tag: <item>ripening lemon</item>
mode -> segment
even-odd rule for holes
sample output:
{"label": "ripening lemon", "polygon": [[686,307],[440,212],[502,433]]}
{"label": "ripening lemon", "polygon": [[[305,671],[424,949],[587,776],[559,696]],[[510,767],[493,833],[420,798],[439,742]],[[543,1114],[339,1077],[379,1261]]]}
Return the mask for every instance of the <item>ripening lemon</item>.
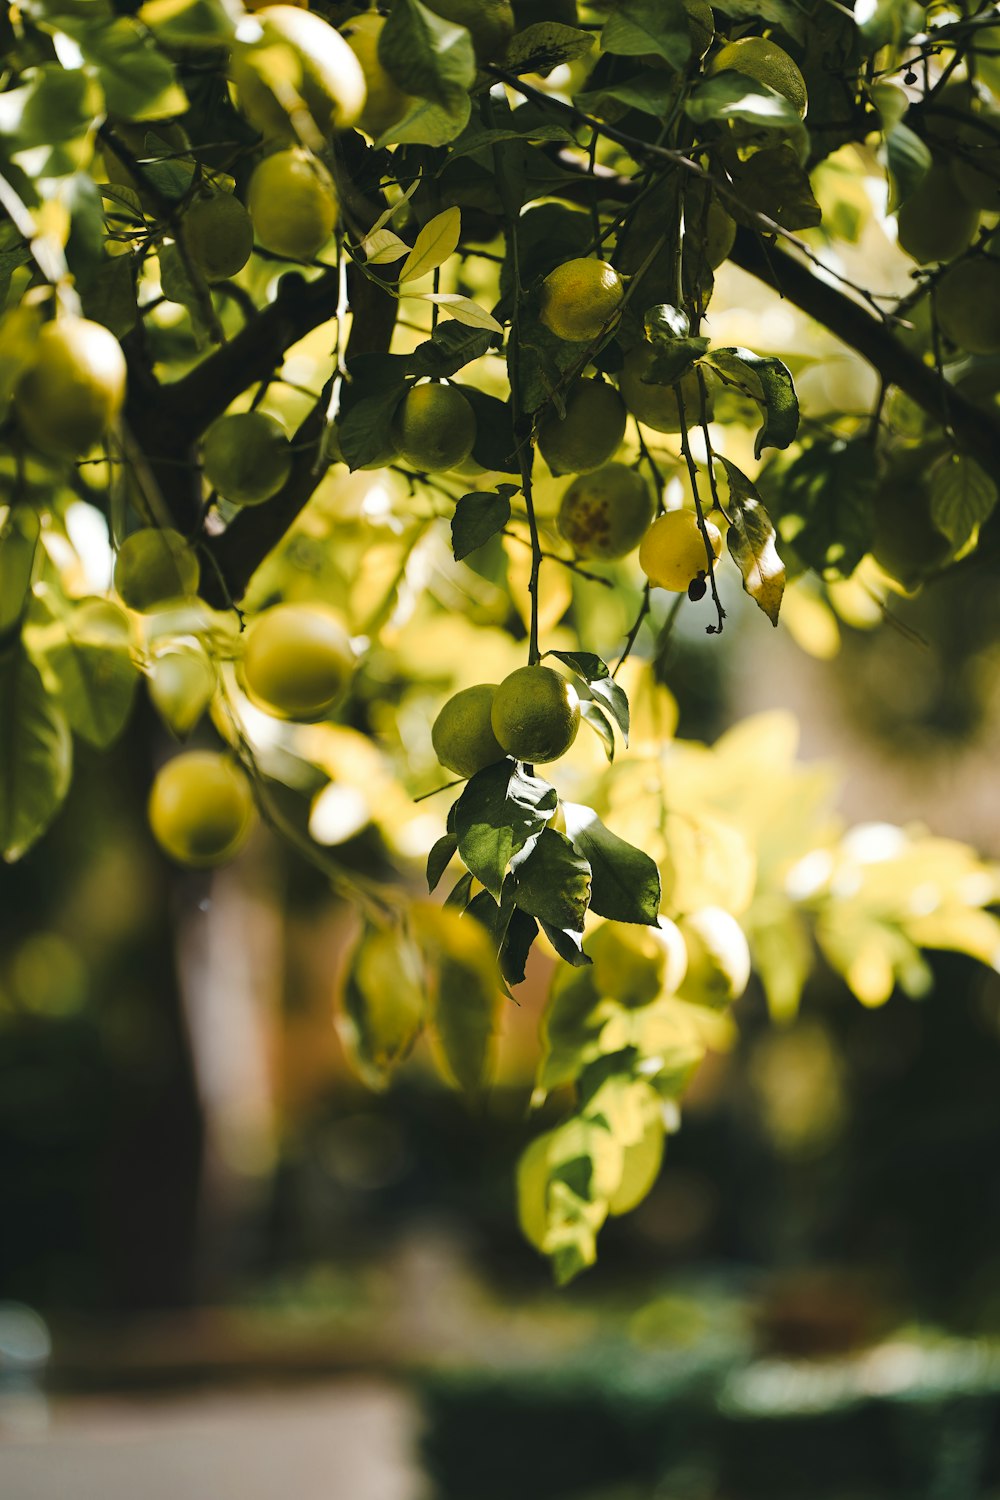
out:
{"label": "ripening lemon", "polygon": [[608,383],[590,379],[581,379],[574,383],[565,397],[565,413],[562,417],[552,405],[539,426],[537,437],[538,448],[553,474],[585,473],[598,468],[612,457],[622,441],[627,419],[626,409],[616,389]]}
{"label": "ripening lemon", "polygon": [[186,751],[165,764],[155,776],[149,799],[148,814],[153,835],[166,853],[181,864],[197,867],[211,867],[231,859],[246,841],[254,825],[255,811],[251,787],[247,775],[224,754],[208,751]]}
{"label": "ripening lemon", "polygon": [[[679,433],[682,428],[680,408],[674,384],[662,385],[652,383],[646,379],[655,360],[656,350],[652,343],[645,342],[634,347],[626,356],[619,377],[619,389],[627,407],[644,425],[663,433]],[[684,422],[689,429],[698,426],[702,418],[701,387],[696,370],[691,369],[681,379],[680,383],[684,412]],[[706,417],[711,418],[713,402],[712,382],[706,373],[705,380]]]}
{"label": "ripening lemon", "polygon": [[614,462],[591,474],[578,477],[568,487],[563,496],[557,520],[558,531],[580,557],[607,560],[623,558],[637,546],[649,527],[654,511],[653,495],[644,479],[635,470]]}
{"label": "ripening lemon", "polygon": [[707,71],[710,76],[725,71],[735,71],[773,89],[789,101],[802,117],[807,112],[807,90],[805,80],[793,58],[775,43],[764,38],[754,36],[727,43],[711,58]]}
{"label": "ripening lemon", "polygon": [[230,76],[237,88],[239,105],[250,121],[268,140],[298,140],[296,113],[303,111],[322,140],[329,140],[335,131],[348,128],[358,120],[365,101],[365,78],[360,62],[342,36],[323,17],[292,5],[282,4],[266,6],[240,21],[230,61]]}
{"label": "ripening lemon", "polygon": [[197,555],[186,539],[174,529],[150,527],[137,530],[124,539],[117,553],[114,568],[114,586],[123,602],[130,608],[142,613],[153,612],[168,600],[197,593],[200,571]]}
{"label": "ripening lemon", "polygon": [[224,415],[214,423],[204,438],[202,452],[203,473],[209,484],[224,498],[236,505],[254,505],[266,501],[278,492],[287,480],[292,466],[292,451],[290,442],[281,423],[271,415],[260,411]]}
{"label": "ripening lemon", "polygon": [[493,732],[504,751],[519,760],[530,763],[545,763],[559,758],[572,746],[580,725],[580,707],[578,695],[570,682],[558,672],[541,664],[521,667],[508,675],[496,689],[491,714]]}
{"label": "ripening lemon", "polygon": [[425,383],[412,388],[397,406],[392,425],[392,439],[401,458],[414,469],[426,472],[443,472],[465,461],[471,453],[476,439],[476,420],[470,403],[456,387],[435,383]]}
{"label": "ripening lemon", "polygon": [[508,0],[426,0],[427,8],[442,18],[467,28],[471,35],[476,58],[480,64],[495,60],[503,55],[514,31],[514,13]]}
{"label": "ripening lemon", "polygon": [[240,200],[227,193],[214,193],[207,197],[197,198],[184,214],[180,231],[183,244],[191,260],[209,282],[223,281],[237,274],[248,262],[252,253],[254,234],[249,214]]}
{"label": "ripening lemon", "polygon": [[683,981],[687,965],[687,950],[679,928],[668,918],[660,916],[657,928],[606,921],[598,928],[588,943],[587,951],[593,962],[593,975],[600,994],[629,1007],[645,1006],[662,994],[676,992]]}
{"label": "ripening lemon", "polygon": [[974,354],[991,354],[1000,352],[1000,258],[982,257],[960,262],[947,270],[937,285],[934,304],[940,328],[947,338],[964,350]]}
{"label": "ripening lemon", "polygon": [[308,153],[297,147],[276,152],[260,162],[249,179],[247,203],[257,241],[264,249],[292,260],[307,260],[316,255],[329,239],[336,223],[338,203],[331,184],[318,170]]}
{"label": "ripening lemon", "polygon": [[648,1196],[659,1175],[664,1155],[665,1131],[662,1118],[654,1117],[648,1122],[641,1139],[626,1146],[623,1151],[622,1174],[620,1184],[608,1201],[608,1213],[613,1216],[619,1216],[631,1211]]}
{"label": "ripening lemon", "polygon": [[340,32],[358,59],[364,75],[366,87],[366,101],[357,123],[367,134],[376,139],[398,122],[407,112],[413,101],[399,86],[382,64],[378,55],[378,41],[386,19],[372,11],[352,18],[340,28]]}
{"label": "ripening lemon", "polygon": [[480,684],[457,692],[443,705],[432,726],[432,743],[439,762],[446,768],[463,777],[470,777],[486,767],[504,758],[506,754],[493,732],[491,714],[497,684]]}
{"label": "ripening lemon", "polygon": [[624,295],[624,285],[617,271],[608,262],[588,257],[581,257],[564,262],[546,276],[541,287],[539,301],[539,316],[542,323],[556,336],[570,342],[591,342],[617,319]]}
{"label": "ripening lemon", "polygon": [[[639,564],[653,585],[674,592],[683,593],[698,576],[707,572],[709,567],[706,544],[693,511],[682,509],[667,512],[653,521],[639,544]],[[706,519],[705,527],[715,559],[721,555],[722,537],[717,527]]]}
{"label": "ripening lemon", "polygon": [[118,416],[124,402],[127,372],[125,358],[118,340],[105,326],[84,318],[64,317],[44,325],[38,334],[31,357],[22,367],[14,388],[14,404],[20,428],[29,442],[47,457],[72,458],[85,453],[96,444]]}
{"label": "ripening lemon", "polygon": [[741,926],[731,914],[719,907],[707,906],[679,918],[678,925],[687,949],[687,972],[679,990],[680,997],[696,1004],[720,1007],[740,997],[746,989],[751,970],[751,957],[746,937]]}
{"label": "ripening lemon", "polygon": [[334,615],[321,606],[289,603],[277,605],[260,614],[247,630],[240,672],[241,682],[252,702],[277,717],[309,722],[325,715],[343,694],[354,672],[355,660],[349,638]]}
{"label": "ripening lemon", "polygon": [[950,170],[944,165],[932,165],[920,184],[899,208],[897,219],[898,244],[918,264],[950,260],[966,249],[971,242],[979,222],[979,211],[964,198]]}

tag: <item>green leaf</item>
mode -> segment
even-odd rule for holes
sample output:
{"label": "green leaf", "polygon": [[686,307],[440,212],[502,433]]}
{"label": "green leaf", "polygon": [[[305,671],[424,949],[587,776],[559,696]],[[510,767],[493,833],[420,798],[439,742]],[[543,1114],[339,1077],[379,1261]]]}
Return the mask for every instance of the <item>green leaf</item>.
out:
{"label": "green leaf", "polygon": [[791,374],[783,362],[775,357],[758,355],[742,347],[713,349],[706,359],[713,367],[752,397],[762,409],[764,420],[755,442],[754,453],[757,458],[765,447],[787,448],[798,432],[799,408]]}
{"label": "green leaf", "polygon": [[40,533],[39,513],[32,507],[21,505],[9,510],[0,528],[0,639],[18,628],[29,601],[36,554]]}
{"label": "green leaf", "polygon": [[623,840],[606,827],[591,808],[570,802],[562,802],[568,838],[589,863],[592,877],[590,907],[596,914],[616,921],[653,926],[657,925],[661,893],[660,874],[655,862],[648,854]]}
{"label": "green leaf", "polygon": [[506,984],[515,985],[523,982],[528,955],[538,932],[538,925],[534,918],[516,907],[512,912],[504,937],[499,956],[501,974]]}
{"label": "green leaf", "polygon": [[504,70],[513,74],[534,73],[547,74],[555,67],[587,55],[593,48],[596,39],[590,34],[575,27],[553,22],[539,22],[526,27],[514,36],[503,59]]}
{"label": "green leaf", "polygon": [[432,847],[428,855],[426,867],[426,877],[429,892],[434,892],[457,849],[457,841],[452,833],[448,832],[440,837]]}
{"label": "green leaf", "polygon": [[599,738],[609,762],[613,762],[615,753],[615,746],[613,730],[610,720],[598,705],[591,699],[582,698],[580,704],[581,717]]}
{"label": "green leaf", "polygon": [[888,213],[895,213],[920,185],[930,168],[932,161],[930,150],[922,139],[905,124],[898,124],[886,134],[884,149],[890,187]]}
{"label": "green leaf", "polygon": [[487,330],[475,329],[454,322],[440,324],[431,338],[421,343],[407,359],[407,371],[413,375],[442,378],[452,376],[460,369],[484,355],[492,346],[495,337]]}
{"label": "green leaf", "polygon": [[814,443],[799,456],[780,477],[774,496],[768,495],[770,514],[778,516],[781,537],[792,545],[803,561],[827,578],[848,578],[871,547],[875,535],[874,498],[877,487],[876,459],[872,445],[862,439],[849,442],[839,439],[829,442]]}
{"label": "green leaf", "polygon": [[630,726],[630,716],[627,696],[624,691],[611,676],[608,667],[595,653],[552,651],[545,654],[558,658],[582,679],[591,694],[608,711],[620,730],[627,746]]}
{"label": "green leaf", "polygon": [[515,900],[519,909],[559,929],[582,932],[590,900],[591,874],[589,862],[575,848],[568,838],[551,828],[544,828],[541,835],[511,860]]}
{"label": "green leaf", "polygon": [[213,48],[229,46],[236,34],[236,28],[232,17],[222,0],[147,0],[138,11],[138,19],[153,32],[159,42],[168,47]]}
{"label": "green leaf", "polygon": [[70,729],[59,707],[46,692],[39,671],[20,645],[0,654],[0,854],[6,862],[14,862],[22,856],[47,829],[66,796],[70,784],[72,752]]}
{"label": "green leaf", "polygon": [[690,333],[690,321],[686,311],[672,304],[662,303],[647,309],[643,316],[643,323],[646,336],[654,343],[672,344],[677,341],[687,339]]}
{"label": "green leaf", "polygon": [[[475,79],[476,66],[471,37],[465,27],[442,19],[417,0],[396,0],[378,39],[378,60],[405,92],[431,102],[446,115],[456,117]],[[394,139],[400,139],[398,132],[394,132]]]}
{"label": "green leaf", "polygon": [[470,779],[455,806],[455,827],[459,852],[466,866],[498,901],[510,860],[534,836],[541,833],[558,802],[556,790],[540,779],[526,775],[513,761],[504,760],[485,768]]}
{"label": "green leaf", "polygon": [[979,527],[992,515],[998,496],[997,484],[973,459],[957,454],[945,461],[937,470],[931,482],[931,518],[934,524],[951,542],[957,551],[978,537]]}
{"label": "green leaf", "polygon": [[24,86],[0,95],[0,133],[5,139],[5,154],[48,147],[48,154],[32,162],[31,177],[64,176],[89,167],[93,154],[92,130],[105,110],[101,86],[83,70],[62,68],[58,63],[47,63],[23,73]]}
{"label": "green leaf", "polygon": [[762,20],[787,32],[790,37],[802,43],[805,39],[808,22],[796,0],[726,0],[724,7],[720,5],[726,16],[738,21],[757,24]]}
{"label": "green leaf", "polygon": [[408,934],[399,927],[367,925],[350,957],[344,985],[340,1030],[350,1061],[371,1088],[385,1089],[395,1068],[407,1057],[426,1020],[426,980],[420,952]]}
{"label": "green leaf", "polygon": [[450,108],[445,108],[429,99],[416,98],[408,112],[381,135],[376,144],[379,149],[391,144],[425,145],[435,147],[444,146],[457,138],[468,125],[471,114],[471,101],[468,93],[460,93],[454,100]]}
{"label": "green leaf", "polygon": [[209,336],[221,341],[221,332],[208,287],[197,270],[190,271],[177,243],[162,243],[158,251],[161,286],[165,298],[185,307],[190,315],[197,339],[201,343]]}
{"label": "green leaf", "polygon": [[543,1015],[541,1030],[542,1053],[536,1073],[538,1090],[547,1092],[575,1081],[586,1066],[601,1054],[601,1036],[616,1008],[616,1003],[600,995],[591,967],[572,970],[556,969],[549,1002]]}
{"label": "green leaf", "polygon": [[767,129],[773,129],[804,138],[805,128],[796,107],[776,90],[741,73],[724,71],[700,82],[685,102],[685,113],[697,124],[718,121],[736,120]]}
{"label": "green leaf", "polygon": [[338,418],[337,436],[343,458],[352,471],[386,458],[389,442],[388,436],[396,409],[406,392],[406,384],[401,382],[388,385],[377,395],[369,395],[353,401]]}
{"label": "green leaf", "polygon": [[757,151],[746,161],[733,163],[730,174],[736,198],[726,200],[726,208],[737,221],[754,229],[762,227],[755,215],[764,214],[788,231],[816,227],[822,222],[822,210],[813,192],[808,172],[790,143],[784,142],[777,147]]}
{"label": "green leaf", "polygon": [[671,341],[659,341],[654,346],[654,355],[642,376],[643,383],[665,385],[674,385],[703,356],[709,347],[711,341],[706,337],[699,336]]}
{"label": "green leaf", "polygon": [[731,522],[726,538],[729,551],[740,570],[745,590],[776,627],[785,584],[785,567],[776,549],[776,531],[751,481],[729,460],[721,458],[728,479]]}
{"label": "green leaf", "polygon": [[66,614],[57,614],[48,602],[48,596],[42,595],[33,611],[28,643],[36,659],[41,658],[43,674],[48,678],[72,730],[97,748],[106,748],[118,737],[128,719],[140,674],[131,654],[128,617],[118,606],[105,599],[85,599]]}
{"label": "green leaf", "polygon": [[506,526],[511,516],[510,486],[502,486],[495,492],[473,492],[459,498],[451,524],[453,556],[460,561],[477,549]]}
{"label": "green leaf", "polygon": [[574,929],[564,929],[543,920],[540,924],[543,932],[560,958],[573,967],[584,967],[592,962],[582,947],[582,934]]}
{"label": "green leaf", "polygon": [[131,121],[167,119],[185,113],[189,101],[178,82],[174,65],[158,48],[151,34],[131,17],[121,16],[111,21],[90,22],[60,16],[58,26],[77,41],[87,63],[93,68],[104,92],[109,113]]}
{"label": "green leaf", "polygon": [[138,313],[132,259],[128,256],[117,256],[108,260],[84,281],[78,280],[84,313],[87,317],[104,325],[120,339],[134,328],[138,320]]}
{"label": "green leaf", "polygon": [[677,95],[678,81],[675,75],[657,70],[646,70],[627,80],[575,95],[574,103],[589,114],[609,118],[608,102],[613,101],[624,107],[617,113],[624,114],[629,108],[662,119],[671,108]]}
{"label": "green leaf", "polygon": [[471,404],[476,420],[476,437],[471,457],[484,468],[498,472],[515,474],[519,472],[512,426],[512,413],[510,404],[475,387],[462,385],[462,393]]}
{"label": "green leaf", "polygon": [[690,59],[691,45],[688,17],[680,0],[617,0],[616,7],[605,23],[601,35],[601,49],[612,54],[632,56],[658,55],[676,69],[681,70]]}

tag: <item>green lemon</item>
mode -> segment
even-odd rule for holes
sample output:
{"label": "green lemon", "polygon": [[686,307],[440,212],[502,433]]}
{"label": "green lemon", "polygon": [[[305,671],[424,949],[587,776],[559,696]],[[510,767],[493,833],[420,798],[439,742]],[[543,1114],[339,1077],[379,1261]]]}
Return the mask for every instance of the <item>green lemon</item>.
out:
{"label": "green lemon", "polygon": [[567,261],[556,267],[543,281],[539,298],[539,319],[552,333],[569,342],[592,342],[618,318],[624,294],[624,285],[618,273],[608,262],[588,257],[582,257]]}
{"label": "green lemon", "polygon": [[751,973],[751,957],[746,937],[741,926],[731,914],[718,907],[709,906],[680,917],[677,922],[687,950],[687,972],[679,990],[680,996],[694,1003],[718,1008],[742,996]]}
{"label": "green lemon", "polygon": [[215,866],[233,857],[246,841],[254,825],[255,813],[251,787],[246,774],[225,755],[207,751],[188,751],[167,762],[155,776],[149,800],[148,814],[152,832],[163,850],[179,863],[197,867]]}
{"label": "green lemon", "polygon": [[278,492],[287,480],[292,466],[291,445],[283,427],[272,415],[259,411],[225,415],[216,421],[206,434],[202,450],[203,473],[211,486],[225,499],[236,505],[254,505],[264,502]]}
{"label": "green lemon", "polygon": [[209,282],[224,281],[237,274],[248,262],[252,253],[254,234],[249,214],[243,204],[234,195],[216,193],[206,197],[196,199],[185,213],[181,225],[181,239],[191,260]]}
{"label": "green lemon", "polygon": [[131,609],[145,613],[153,612],[169,600],[197,593],[200,573],[197,555],[184,537],[174,529],[150,527],[137,530],[124,539],[116,557],[114,569],[114,586],[123,602]]}
{"label": "green lemon", "polygon": [[295,6],[278,4],[264,7],[240,21],[230,60],[230,75],[237,88],[239,105],[250,121],[268,140],[298,140],[297,115],[304,107],[313,128],[324,140],[357,122],[365,102],[365,78],[360,62],[342,36],[323,17]]}
{"label": "green lemon", "polygon": [[397,407],[392,426],[392,439],[402,459],[413,468],[425,472],[445,471],[466,460],[472,452],[476,436],[476,421],[470,402],[453,386],[429,383],[413,387]]}
{"label": "green lemon", "polygon": [[573,384],[565,397],[565,414],[561,415],[551,406],[539,426],[537,437],[538,448],[553,474],[585,473],[598,468],[609,460],[618,448],[624,435],[627,418],[626,408],[615,388],[607,383],[590,379],[581,379]]}
{"label": "green lemon", "polygon": [[897,218],[898,244],[910,257],[921,264],[950,260],[964,251],[971,242],[979,222],[979,211],[964,198],[950,170],[944,165],[932,165],[919,185],[900,207]]}
{"label": "green lemon", "polygon": [[432,743],[439,762],[457,775],[468,778],[487,766],[505,757],[506,753],[493,733],[491,714],[497,684],[480,684],[457,692],[443,705],[432,726]]}
{"label": "green lemon", "polygon": [[103,325],[84,318],[63,317],[44,325],[38,334],[31,357],[22,367],[14,389],[14,404],[20,428],[30,443],[49,458],[73,458],[90,450],[114,422],[124,404],[127,371],[125,357],[117,338]]}
{"label": "green lemon", "polygon": [[591,474],[580,476],[570,484],[563,495],[557,520],[559,532],[580,557],[608,560],[624,557],[637,546],[649,527],[654,512],[654,499],[648,485],[638,473],[622,464],[609,464]]}
{"label": "green lemon", "polygon": [[278,717],[308,722],[323,717],[343,694],[354,672],[355,660],[349,638],[335,616],[321,606],[289,603],[275,606],[258,616],[247,629],[240,676],[249,697],[261,708]]}
{"label": "green lemon", "polygon": [[940,327],[945,336],[961,348],[973,354],[992,354],[1000,351],[1000,259],[981,257],[960,262],[947,270],[936,288],[935,307]]}
{"label": "green lemon", "polygon": [[576,738],[580,721],[580,704],[575,688],[561,674],[543,665],[532,665],[517,669],[506,677],[496,690],[491,713],[493,732],[504,751],[519,760],[530,763],[545,763],[559,758],[570,748]]}
{"label": "green lemon", "polygon": [[336,223],[339,207],[333,188],[325,175],[321,175],[310,154],[299,148],[289,148],[265,157],[255,169],[248,184],[247,203],[257,241],[265,249],[291,260],[308,260],[314,257],[330,238]]}
{"label": "green lemon", "polygon": [[676,992],[683,980],[687,966],[687,950],[679,928],[672,920],[661,916],[656,927],[608,922],[603,923],[588,942],[587,951],[593,962],[594,979],[600,994],[629,1007],[645,1006],[662,994]]}
{"label": "green lemon", "polygon": [[763,38],[754,36],[727,43],[711,59],[707,70],[710,76],[725,71],[734,71],[772,88],[790,102],[802,117],[807,113],[807,88],[801,71],[790,55],[775,43]]}
{"label": "green lemon", "polygon": [[[647,342],[636,346],[626,355],[619,377],[619,388],[627,407],[640,422],[656,431],[671,434],[681,432],[680,410],[674,386],[653,384],[646,379],[655,360],[656,352],[652,344]],[[686,426],[690,429],[699,426],[701,419],[701,390],[696,370],[691,369],[680,380]],[[706,378],[706,416],[712,417],[712,388]]]}

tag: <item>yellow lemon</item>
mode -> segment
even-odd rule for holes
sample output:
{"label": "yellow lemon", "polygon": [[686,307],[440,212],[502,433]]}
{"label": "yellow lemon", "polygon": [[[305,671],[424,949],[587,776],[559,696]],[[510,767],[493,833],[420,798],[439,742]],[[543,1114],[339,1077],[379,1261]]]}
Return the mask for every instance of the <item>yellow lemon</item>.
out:
{"label": "yellow lemon", "polygon": [[163,850],[179,863],[196,867],[215,866],[233,857],[246,841],[254,825],[255,811],[250,783],[244,772],[224,755],[208,751],[189,751],[175,757],[158,771],[149,797],[148,814],[152,832]]}
{"label": "yellow lemon", "polygon": [[[653,585],[674,592],[685,593],[692,581],[709,569],[705,541],[694,513],[687,510],[674,510],[658,517],[647,530],[639,545],[639,564]],[[706,519],[705,527],[715,559],[721,555],[722,537],[717,527]]]}
{"label": "yellow lemon", "polygon": [[257,241],[262,247],[288,259],[307,260],[315,256],[330,238],[337,218],[338,204],[331,185],[321,175],[307,152],[299,148],[289,148],[266,157],[254,170],[248,186],[248,205]]}
{"label": "yellow lemon", "polygon": [[567,261],[555,268],[543,281],[539,301],[539,317],[543,324],[558,337],[571,342],[591,342],[617,319],[624,294],[624,286],[618,273],[608,262],[588,257],[582,257]]}

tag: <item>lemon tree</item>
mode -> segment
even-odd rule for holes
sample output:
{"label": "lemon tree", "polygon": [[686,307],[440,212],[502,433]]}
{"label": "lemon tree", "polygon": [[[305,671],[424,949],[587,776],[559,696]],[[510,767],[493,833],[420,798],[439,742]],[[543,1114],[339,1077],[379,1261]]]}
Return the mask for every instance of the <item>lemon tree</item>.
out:
{"label": "lemon tree", "polygon": [[[138,745],[153,834],[170,860],[197,866],[257,857],[252,808],[362,921],[337,994],[341,1038],[360,1076],[382,1089],[426,1032],[443,1082],[473,1094],[487,1083],[505,1010],[527,969],[548,977],[534,1087],[555,1116],[524,1156],[518,1182],[525,1232],[565,1281],[594,1262],[601,1225],[650,1191],[687,1085],[747,987],[788,1020],[818,951],[865,1006],[925,983],[922,947],[950,947],[996,962],[995,871],[962,846],[926,848],[913,833],[873,876],[818,803],[781,720],[736,727],[712,752],[674,736],[671,682],[684,679],[693,633],[740,635],[742,670],[770,671],[762,631],[809,643],[877,625],[950,576],[988,593],[998,549],[1000,286],[1000,90],[991,13],[934,6],[712,8],[700,0],[336,1],[320,6],[146,0],[133,15],[102,4],[14,7],[6,19],[0,206],[0,854],[37,861],[73,782],[75,746]],[[830,877],[805,889],[801,863],[818,852]],[[438,900],[417,896],[420,863]]]}

